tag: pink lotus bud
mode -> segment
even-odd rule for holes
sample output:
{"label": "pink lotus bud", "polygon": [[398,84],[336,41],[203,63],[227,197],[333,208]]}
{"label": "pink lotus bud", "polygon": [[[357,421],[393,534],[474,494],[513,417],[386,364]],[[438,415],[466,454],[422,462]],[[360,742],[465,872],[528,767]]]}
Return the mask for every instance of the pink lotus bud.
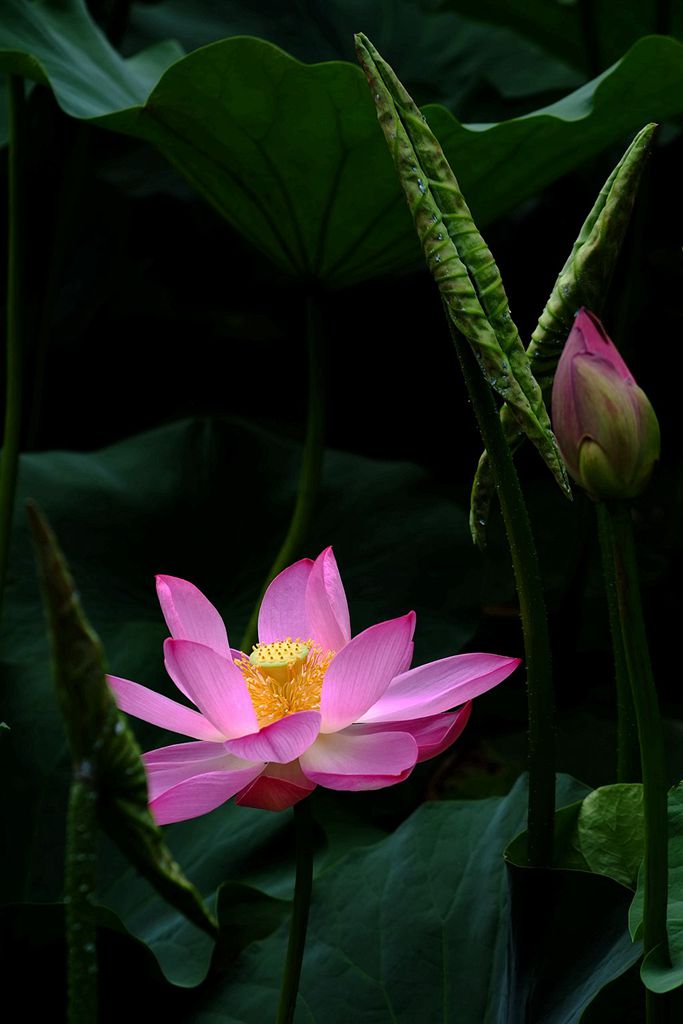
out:
{"label": "pink lotus bud", "polygon": [[650,401],[634,380],[627,366],[596,316],[582,308],[577,315],[557,367],[552,392],[552,411],[553,427],[564,459],[571,475],[589,494],[598,499],[624,499],[636,497],[644,489],[660,450],[660,435],[658,422]]}

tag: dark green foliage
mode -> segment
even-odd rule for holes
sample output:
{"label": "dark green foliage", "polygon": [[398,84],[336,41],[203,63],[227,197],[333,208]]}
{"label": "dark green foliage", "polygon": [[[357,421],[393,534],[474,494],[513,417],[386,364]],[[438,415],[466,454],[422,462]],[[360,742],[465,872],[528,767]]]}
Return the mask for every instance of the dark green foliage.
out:
{"label": "dark green foliage", "polygon": [[[668,807],[669,823],[669,884],[667,926],[669,941],[668,958],[661,948],[654,949],[643,962],[641,973],[645,985],[654,992],[665,993],[683,986],[683,786],[679,785],[669,793]],[[629,924],[632,936],[636,938],[641,935],[643,923],[643,880],[642,871],[638,881],[638,889],[630,910]]]}
{"label": "dark green foliage", "polygon": [[[489,1024],[502,1020],[512,1023],[574,1024],[599,988],[624,971],[637,957],[639,950],[630,943],[624,922],[629,893],[610,880],[567,872],[521,871],[514,881],[511,921],[502,849],[524,822],[526,795],[523,781],[505,798],[425,804],[391,836],[372,847],[352,853],[315,881],[307,955],[302,975],[300,1019],[343,1024],[362,1008],[367,1020],[405,1024],[422,1019],[461,1020]],[[237,1019],[249,1024],[265,1019],[271,1005],[286,935],[283,927],[270,938],[249,948],[218,989],[203,1000],[196,1022]],[[535,905],[544,909],[544,963],[524,962],[522,943],[531,939],[528,920]],[[566,777],[557,785],[560,805],[586,790]],[[518,964],[509,959],[509,927],[519,933]],[[524,906],[515,904],[520,889],[526,889]],[[584,956],[575,957],[576,942],[583,944]],[[594,913],[600,916],[602,928],[593,928]]]}
{"label": "dark green foliage", "polygon": [[[389,160],[375,126],[373,112],[358,69],[342,62],[305,66],[264,40],[240,37],[213,43],[181,59],[176,44],[156,45],[125,61],[109,46],[87,16],[81,0],[6,1],[0,33],[0,67],[50,84],[60,105],[69,114],[153,142],[223,216],[288,274],[306,280],[312,277],[336,287],[416,267],[419,256]],[[683,112],[683,47],[671,39],[644,39],[609,74],[537,113],[491,126],[486,131],[461,125],[445,107],[426,107],[426,115],[450,162],[459,169],[460,184],[478,224],[484,225],[650,120],[674,117]],[[76,50],[83,60],[62,60],[63,53]],[[621,101],[625,92],[636,97],[627,105]],[[645,77],[654,65],[658,75]]]}
{"label": "dark green foliage", "polygon": [[[75,862],[93,857],[95,819],[92,814],[79,813],[78,806],[85,808],[89,801],[95,805],[98,820],[137,868],[160,892],[201,928],[214,935],[216,926],[195,888],[187,880],[169,852],[147,808],[147,786],[139,748],[106,683],[102,645],[84,615],[70,572],[48,524],[35,505],[30,504],[28,510],[42,585],[51,641],[51,652],[57,694],[71,752],[74,788],[71,794],[74,850],[67,851],[67,873],[80,870]],[[93,891],[95,879],[94,867],[90,864],[90,879],[86,884],[79,874],[79,882]],[[82,842],[78,834],[88,831],[89,843]]]}

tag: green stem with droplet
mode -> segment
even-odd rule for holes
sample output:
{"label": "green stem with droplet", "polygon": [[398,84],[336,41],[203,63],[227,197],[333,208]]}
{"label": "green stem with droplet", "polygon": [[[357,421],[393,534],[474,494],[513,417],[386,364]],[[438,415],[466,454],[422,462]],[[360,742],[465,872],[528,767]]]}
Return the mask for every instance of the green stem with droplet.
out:
{"label": "green stem with droplet", "polygon": [[292,1024],[295,1012],[308,923],[312,886],[313,858],[312,821],[307,798],[293,807],[296,832],[296,872],[295,889],[287,953],[281,988],[276,1024]]}
{"label": "green stem with droplet", "polygon": [[[630,506],[625,502],[604,503],[601,514],[614,565],[614,577],[620,629],[637,726],[643,784],[643,804],[645,828],[643,942],[645,956],[657,947],[667,953],[668,847],[667,780],[662,725],[644,621]],[[664,1020],[666,1008],[663,997],[646,990],[646,1017],[648,1024]]]}
{"label": "green stem with droplet", "polygon": [[67,955],[68,1024],[97,1024],[97,968],[96,935],[92,901],[95,893],[97,848],[96,793],[85,774],[75,776],[71,786],[67,816],[65,872],[65,912]]}
{"label": "green stem with droplet", "polygon": [[621,629],[621,623],[617,590],[617,580],[608,511],[603,503],[599,502],[596,507],[603,573],[613,651],[617,702],[617,781],[621,783],[632,783],[641,781],[640,759],[637,728],[630,681]]}
{"label": "green stem with droplet", "polygon": [[324,409],[323,336],[321,310],[317,299],[309,295],[306,306],[308,361],[308,403],[306,432],[295,506],[287,534],[270,569],[242,639],[241,649],[248,653],[257,639],[258,613],[264,593],[271,581],[285,568],[300,555],[309,530],[319,489],[324,452]]}
{"label": "green stem with droplet", "polygon": [[23,172],[26,126],[26,110],[23,79],[11,74],[8,80],[9,128],[8,179],[8,256],[6,334],[6,399],[3,444],[0,468],[0,604],[1,608],[6,578],[18,472],[21,424],[22,350],[24,287],[24,245],[26,232],[24,223]]}
{"label": "green stem with droplet", "polygon": [[537,554],[528,513],[510,449],[504,435],[495,401],[469,344],[449,322],[451,333],[480,432],[489,456],[508,541],[518,594],[524,641],[527,678],[529,798],[528,809],[528,862],[533,867],[549,866],[552,862],[555,800],[555,730],[551,651],[544,597]]}

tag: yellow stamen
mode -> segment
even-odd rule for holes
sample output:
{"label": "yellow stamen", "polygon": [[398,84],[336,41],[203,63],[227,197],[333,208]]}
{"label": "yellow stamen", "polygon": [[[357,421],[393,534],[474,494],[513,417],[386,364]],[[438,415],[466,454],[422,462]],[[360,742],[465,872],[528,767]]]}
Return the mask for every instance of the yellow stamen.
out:
{"label": "yellow stamen", "polygon": [[270,724],[289,714],[299,711],[319,709],[324,676],[333,656],[333,651],[325,652],[310,640],[304,642],[288,638],[274,643],[256,645],[249,659],[243,659],[235,662],[245,678],[260,727]]}

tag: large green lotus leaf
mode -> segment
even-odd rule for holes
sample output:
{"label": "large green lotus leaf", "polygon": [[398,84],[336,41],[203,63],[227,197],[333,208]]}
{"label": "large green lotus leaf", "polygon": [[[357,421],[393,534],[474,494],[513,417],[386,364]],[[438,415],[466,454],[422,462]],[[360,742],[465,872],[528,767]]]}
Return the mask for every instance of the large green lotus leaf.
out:
{"label": "large green lotus leaf", "polygon": [[[12,840],[4,865],[2,884],[5,899],[57,900],[61,892],[64,815],[69,771],[64,736],[52,685],[36,575],[22,505],[29,495],[39,502],[57,531],[93,624],[103,642],[110,670],[172,695],[172,687],[163,670],[162,641],[167,632],[154,595],[153,575],[161,571],[192,579],[220,607],[231,634],[238,641],[291,514],[300,459],[299,445],[227,420],[176,423],[91,454],[55,452],[23,455],[3,624],[1,671],[5,696],[3,715],[10,726],[0,745],[4,765],[3,820],[11,824]],[[322,494],[308,553],[314,554],[333,542],[349,595],[354,632],[415,607],[418,616],[416,664],[455,652],[472,637],[480,614],[479,558],[468,540],[466,514],[417,467],[330,452],[326,456]],[[210,902],[219,883],[229,877],[288,899],[291,879],[288,817],[226,805],[201,819],[169,827],[164,834],[178,862]],[[149,919],[156,923],[149,939],[168,974],[193,984],[203,973],[210,955],[210,941],[162,905],[150,888],[110,851],[102,895],[135,935]],[[345,834],[355,843],[376,839],[377,833],[349,820],[333,828],[336,849]],[[178,739],[153,727],[130,720],[144,750]],[[320,810],[326,823],[344,816],[337,808],[368,806],[361,793],[356,800],[342,797]],[[385,807],[410,789],[407,782],[382,802]],[[183,951],[192,935],[192,954]]]}
{"label": "large green lotus leaf", "polygon": [[[669,792],[668,805],[669,827],[669,887],[667,920],[670,962],[664,957],[659,949],[654,949],[645,960],[641,969],[641,976],[647,987],[656,992],[665,993],[683,986],[683,782]],[[629,923],[632,935],[639,936],[643,921],[643,875],[641,870],[637,891],[630,910]]]}
{"label": "large green lotus leaf", "polygon": [[[576,1024],[590,1014],[592,1003],[607,987],[619,982],[623,974],[635,965],[642,954],[641,944],[631,942],[626,923],[630,890],[602,875],[557,869],[542,872],[536,879],[529,869],[508,864],[510,888],[510,942],[515,954],[505,1010],[500,1019],[510,1024]],[[624,1024],[624,1016],[605,1013],[603,1008],[600,1015],[591,1018],[603,1024]],[[644,993],[640,990],[640,999],[644,1001]]]}
{"label": "large green lotus leaf", "polygon": [[[267,915],[266,934],[273,930],[287,911],[287,901],[291,898],[294,875],[293,844],[291,833],[291,816],[244,809],[230,804],[209,815],[165,829],[165,834],[177,857],[213,906],[223,879],[240,879],[232,884],[221,900],[221,928],[228,931],[220,946],[244,944],[259,935],[236,935],[235,911],[248,906],[249,916]],[[108,866],[109,881],[102,888],[99,899],[102,904],[114,910],[128,932],[150,947],[166,977],[177,986],[193,987],[205,979],[214,950],[213,941],[166,904],[162,904],[152,889],[140,880],[131,865],[112,857]]]}
{"label": "large green lotus leaf", "polygon": [[[238,37],[211,44],[171,64],[145,99],[153,53],[146,52],[127,62],[116,56],[86,14],[81,0],[45,0],[29,4],[16,0],[4,0],[8,15],[0,25],[0,66],[51,84],[60,105],[69,113],[154,142],[216,209],[281,268],[298,279],[317,279],[336,287],[419,265],[419,251],[360,69],[343,62],[305,65],[264,40]],[[463,126],[442,106],[426,107],[427,116],[460,180],[477,223],[485,224],[637,129],[645,122],[675,117],[683,112],[683,47],[673,39],[653,37],[641,40],[610,70],[557,103],[526,116],[492,125]]]}
{"label": "large green lotus leaf", "polygon": [[[460,179],[464,194],[473,199],[471,206],[481,222],[495,219],[521,199],[533,195],[550,182],[558,179],[589,157],[618,141],[625,141],[634,130],[649,121],[659,122],[680,116],[683,108],[683,44],[669,38],[651,36],[638,41],[617,64],[564,99],[526,116],[491,126],[461,126],[443,108],[426,108],[427,117]],[[477,186],[471,185],[469,174],[474,166],[480,171]],[[632,119],[631,99],[639,115]],[[653,72],[656,64],[662,77]]]}
{"label": "large green lotus leaf", "polygon": [[114,110],[132,108],[143,102],[164,71],[183,51],[175,41],[158,43],[128,59],[123,59],[109,43],[89,16],[82,0],[3,0],[0,24],[0,67],[4,72],[19,74],[31,80],[51,85],[62,108],[73,117],[90,119],[109,114]]}
{"label": "large green lotus leaf", "polygon": [[[616,784],[593,790],[580,801],[556,811],[555,840],[555,863],[562,868],[605,875],[636,891],[629,910],[629,928],[634,941],[640,937],[643,920],[643,885],[642,862],[644,843],[643,796],[641,784]],[[669,824],[669,886],[668,919],[670,962],[658,947],[646,957],[641,968],[641,976],[647,987],[658,993],[666,993],[683,986],[683,783],[670,791],[668,802]],[[524,861],[526,833],[516,837],[506,850],[506,858],[517,870]]]}
{"label": "large green lotus leaf", "polygon": [[[600,989],[630,966],[636,956],[626,928],[627,891],[606,878],[569,872],[524,872],[523,884],[546,911],[537,931],[544,945],[542,984],[529,963],[521,977],[508,958],[509,929],[519,930],[510,918],[503,848],[525,821],[527,793],[522,779],[507,797],[472,801],[435,802],[423,805],[392,834],[372,847],[354,851],[320,875],[315,885],[296,1021],[345,1024],[363,1008],[363,1021],[375,1024],[412,1024],[416,1021],[440,1020],[465,1024],[532,1024],[573,1024]],[[285,924],[268,939],[250,945],[221,983],[206,995],[190,1019],[198,1024],[239,1021],[250,1024],[268,1019],[276,996],[286,939]],[[567,777],[559,777],[558,802],[566,803],[586,794],[586,788]],[[513,900],[520,885],[514,881]],[[528,905],[518,912],[528,916]]]}
{"label": "large green lotus leaf", "polygon": [[141,47],[166,38],[177,39],[189,51],[230,36],[247,35],[269,40],[306,64],[334,60],[355,61],[353,37],[361,29],[400,71],[402,79],[417,101],[441,102],[461,115],[465,108],[474,119],[483,105],[490,109],[493,89],[499,94],[496,106],[505,117],[505,105],[501,99],[514,100],[547,92],[576,88],[584,79],[581,74],[515,32],[480,22],[453,11],[430,11],[421,0],[385,0],[381,5],[371,0],[317,0],[283,5],[280,0],[168,0],[153,4],[133,4],[128,41]]}
{"label": "large green lotus leaf", "polygon": [[668,32],[680,37],[683,33],[683,4],[678,0],[671,0],[666,4],[651,0],[592,0],[590,7],[574,2],[549,2],[545,0],[436,0],[434,6],[441,11],[457,10],[497,26],[511,28],[539,44],[546,52],[556,54],[577,67],[589,71],[596,61],[601,68],[615,60],[640,37],[655,32]]}

